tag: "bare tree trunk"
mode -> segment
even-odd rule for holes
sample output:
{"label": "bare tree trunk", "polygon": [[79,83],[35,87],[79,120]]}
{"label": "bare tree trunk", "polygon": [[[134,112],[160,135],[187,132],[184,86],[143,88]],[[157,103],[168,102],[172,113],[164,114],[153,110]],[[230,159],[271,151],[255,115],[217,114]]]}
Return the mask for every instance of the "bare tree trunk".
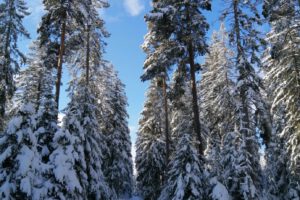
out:
{"label": "bare tree trunk", "polygon": [[59,110],[59,106],[60,90],[61,84],[62,72],[63,58],[65,47],[65,43],[66,25],[66,12],[65,12],[63,17],[62,20],[61,37],[60,46],[58,62],[57,67],[57,72],[56,89],[55,98],[57,109],[58,110]]}

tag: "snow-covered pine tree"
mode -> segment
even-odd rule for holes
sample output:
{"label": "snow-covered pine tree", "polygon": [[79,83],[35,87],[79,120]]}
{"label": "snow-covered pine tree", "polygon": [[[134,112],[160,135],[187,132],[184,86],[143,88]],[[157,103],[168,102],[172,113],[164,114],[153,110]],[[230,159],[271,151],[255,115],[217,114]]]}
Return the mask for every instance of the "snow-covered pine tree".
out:
{"label": "snow-covered pine tree", "polygon": [[177,41],[169,39],[172,33],[171,18],[172,9],[164,7],[167,5],[167,1],[163,0],[158,1],[153,1],[152,8],[151,12],[145,16],[145,20],[147,24],[148,28],[148,32],[145,37],[142,47],[144,51],[147,55],[147,57],[144,63],[144,72],[141,77],[142,81],[151,80],[155,78],[159,78],[161,83],[160,84],[163,90],[164,106],[164,111],[165,115],[164,124],[165,128],[164,129],[165,133],[164,133],[166,141],[166,157],[165,159],[166,165],[168,164],[171,152],[170,145],[171,147],[169,122],[169,101],[167,93],[168,91],[168,73],[173,65],[176,64],[176,59],[182,55],[182,47],[176,43]]}
{"label": "snow-covered pine tree", "polygon": [[[299,140],[300,126],[299,101],[300,87],[299,48],[300,38],[298,33],[300,25],[299,1],[293,0],[286,1],[265,1],[264,8],[264,14],[270,22],[272,28],[268,36],[268,40],[272,46],[266,53],[265,62],[266,74],[265,79],[270,89],[273,89],[274,93],[272,96],[272,113],[274,118],[282,117],[281,123],[276,125],[281,125],[274,137],[277,137],[279,155],[286,164],[277,165],[273,172],[275,177],[282,177],[282,173],[286,173],[287,182],[283,185],[281,179],[276,179],[276,185],[281,189],[285,199],[295,199],[300,198],[300,188],[299,184],[300,180],[300,160],[299,156],[300,150],[300,138]],[[276,165],[277,160],[272,160],[276,162],[269,165]],[[279,141],[284,140],[284,145]]]}
{"label": "snow-covered pine tree", "polygon": [[78,30],[86,37],[76,37],[84,41],[84,48],[74,48],[73,52],[74,56],[69,61],[74,66],[71,71],[72,77],[70,88],[71,94],[71,101],[68,106],[66,112],[66,116],[64,122],[63,129],[68,132],[76,138],[75,143],[75,158],[76,172],[83,189],[83,198],[92,199],[116,199],[115,192],[109,186],[103,173],[103,163],[104,161],[103,152],[108,150],[106,142],[105,136],[101,131],[99,123],[96,114],[99,113],[95,96],[94,97],[95,80],[97,80],[96,75],[100,67],[102,50],[101,48],[102,36],[103,21],[99,18],[99,14],[95,11],[96,5],[90,3],[84,27],[82,27]]}
{"label": "snow-covered pine tree", "polygon": [[37,148],[41,161],[41,167],[38,172],[41,178],[35,182],[38,188],[36,191],[36,196],[32,199],[39,199],[58,198],[62,199],[75,198],[80,198],[79,194],[82,190],[81,186],[77,177],[75,170],[75,165],[73,151],[74,153],[74,137],[67,133],[62,131],[57,125],[57,111],[53,93],[54,77],[52,66],[47,66],[47,61],[51,58],[44,59],[47,55],[47,48],[38,42],[37,42],[29,60],[30,68],[33,68],[38,74],[39,80],[37,85],[36,100],[36,126],[34,134],[37,138]]}
{"label": "snow-covered pine tree", "polygon": [[1,153],[0,178],[0,191],[1,199],[13,200],[16,199],[32,199],[35,194],[35,180],[40,178],[36,172],[40,166],[40,157],[37,150],[37,140],[34,134],[34,130],[36,125],[35,110],[34,106],[28,101],[23,101],[23,102],[17,113],[9,122],[6,129],[1,137],[0,149]]}
{"label": "snow-covered pine tree", "polygon": [[196,71],[200,69],[199,63],[196,63],[196,57],[204,55],[207,51],[207,46],[205,36],[209,26],[207,23],[205,18],[202,13],[202,10],[211,10],[211,4],[209,0],[190,0],[185,2],[172,1],[172,5],[168,5],[173,7],[172,23],[173,29],[172,35],[174,36],[174,40],[178,41],[179,46],[183,47],[184,51],[182,55],[176,58],[179,60],[186,59],[185,62],[189,67],[192,95],[194,123],[194,132],[198,138],[199,152],[202,157],[204,150],[204,143],[202,140],[202,129],[201,125],[200,120],[197,89],[196,86],[196,76],[195,78]]}
{"label": "snow-covered pine tree", "polygon": [[[21,72],[19,78],[20,82],[18,83],[21,87],[19,88],[14,99],[17,106],[12,113],[12,119],[2,139],[6,146],[0,147],[4,149],[9,147],[14,150],[11,160],[2,160],[7,164],[1,165],[1,173],[5,173],[9,166],[4,166],[10,163],[14,163],[14,169],[10,169],[12,173],[16,173],[12,176],[8,174],[6,176],[15,180],[9,188],[4,179],[2,180],[7,193],[1,193],[3,199],[7,198],[16,199],[22,198],[29,199],[46,199],[60,196],[61,199],[68,194],[74,193],[75,189],[69,186],[79,184],[73,169],[74,165],[69,165],[72,158],[69,154],[65,156],[63,161],[62,152],[56,153],[58,160],[59,166],[57,167],[63,175],[55,176],[53,166],[49,163],[50,155],[53,149],[52,147],[54,134],[57,130],[56,111],[56,107],[52,93],[53,81],[53,77],[52,68],[47,68],[43,59],[46,53],[46,49],[40,47],[39,41],[35,41],[32,46],[28,64],[28,68]],[[14,176],[19,176],[23,179],[30,182],[25,182],[21,184],[19,178]],[[62,166],[68,165],[68,168],[61,172]],[[11,142],[15,143],[16,147],[10,146]],[[63,179],[68,179],[63,183],[58,182]],[[20,161],[21,156],[28,156],[28,158],[24,158]],[[21,137],[20,141],[17,142],[16,139]],[[29,187],[24,187],[25,183]],[[10,187],[15,187],[12,191]],[[22,170],[18,168],[25,167]],[[14,170],[21,171],[17,173]],[[60,184],[60,190],[57,188]],[[77,185],[79,189],[81,185]],[[25,163],[25,166],[21,162]]]}
{"label": "snow-covered pine tree", "polygon": [[100,130],[95,114],[96,107],[95,106],[95,100],[89,87],[85,86],[85,77],[81,77],[81,79],[77,86],[75,86],[71,97],[71,101],[67,107],[66,114],[63,125],[63,129],[71,135],[76,138],[74,146],[75,156],[75,169],[83,190],[83,198],[96,199],[114,199],[114,194],[109,187],[103,174],[102,167],[103,157],[102,153],[103,145],[107,145],[101,141],[103,141],[103,136]]}
{"label": "snow-covered pine tree", "polygon": [[[227,2],[228,6],[223,13],[222,18],[233,20],[230,26],[229,35],[230,41],[234,46],[236,55],[235,60],[235,67],[238,72],[236,90],[238,98],[236,98],[236,118],[235,122],[237,127],[235,132],[240,135],[241,142],[239,147],[240,153],[238,164],[243,165],[243,169],[237,178],[237,182],[238,186],[234,190],[230,190],[231,195],[236,198],[253,199],[259,199],[262,194],[262,183],[261,168],[259,160],[259,148],[257,138],[256,139],[257,130],[260,129],[261,135],[266,145],[268,145],[272,131],[268,114],[265,103],[260,92],[262,88],[262,81],[255,71],[255,67],[261,67],[261,62],[259,58],[259,54],[262,49],[264,42],[260,33],[256,28],[262,24],[262,21],[257,9],[256,1],[247,1],[234,0]],[[255,119],[260,119],[260,123],[259,122]],[[264,126],[259,127],[260,124]]]}
{"label": "snow-covered pine tree", "polygon": [[102,130],[105,135],[107,139],[108,150],[108,154],[104,156],[104,173],[111,188],[114,189],[119,199],[132,196],[133,184],[133,166],[131,152],[131,148],[130,133],[127,120],[128,116],[126,109],[127,101],[124,89],[125,86],[117,76],[117,74],[114,70],[112,64],[104,68],[106,69],[111,68],[105,73],[108,73],[105,81],[113,84],[106,84],[104,88],[104,96],[102,96],[103,100],[99,104],[103,103],[101,110],[105,113],[105,116],[100,116],[105,119],[105,124],[101,124],[105,126]]}
{"label": "snow-covered pine tree", "polygon": [[[104,0],[88,1],[81,1],[77,0],[73,1],[69,0],[46,0],[43,1],[45,8],[46,12],[42,19],[42,21],[38,31],[40,34],[40,39],[42,44],[48,43],[54,47],[54,52],[58,53],[57,62],[57,75],[56,86],[55,99],[58,108],[59,106],[59,101],[61,81],[62,69],[64,61],[66,56],[73,53],[72,50],[77,47],[84,45],[84,37],[79,40],[74,40],[73,36],[78,36],[79,34],[82,38],[81,29],[87,26],[87,22],[98,12],[95,12],[97,8],[102,7],[108,7],[108,3]],[[102,27],[103,22],[104,21],[100,20],[96,23]],[[97,18],[93,18],[93,20],[97,20]]]}
{"label": "snow-covered pine tree", "polygon": [[18,99],[16,97],[18,107],[14,113],[14,115],[8,124],[8,126],[1,139],[1,157],[2,155],[0,171],[1,169],[1,198],[6,199],[18,199],[22,198],[29,199],[35,199],[46,198],[47,190],[49,185],[45,184],[45,180],[43,177],[43,172],[50,169],[47,165],[42,162],[41,150],[39,148],[43,145],[39,145],[39,135],[35,132],[41,128],[40,123],[41,119],[38,118],[37,111],[39,106],[41,90],[41,85],[48,85],[48,82],[44,82],[48,77],[44,80],[46,74],[43,67],[40,63],[39,50],[37,43],[35,43],[32,48],[32,52],[28,68],[21,73],[21,86]]}
{"label": "snow-covered pine tree", "polygon": [[21,64],[25,63],[25,57],[23,53],[19,50],[17,43],[20,36],[24,36],[25,38],[29,38],[29,34],[26,30],[22,23],[24,18],[29,14],[28,9],[24,0],[5,0],[0,3],[0,38],[1,42],[0,47],[0,104],[0,131],[4,129],[4,125],[5,109],[8,98],[9,99],[13,96],[15,89],[14,74],[15,76],[18,72]]}
{"label": "snow-covered pine tree", "polygon": [[[200,175],[204,173],[201,170],[203,164],[199,159],[199,157],[196,148],[193,147],[192,137],[190,133],[182,133],[179,139],[179,142],[176,148],[175,154],[172,158],[170,162],[170,170],[168,173],[168,179],[166,185],[161,194],[159,198],[161,200],[170,199],[183,200],[187,199],[194,200],[199,200],[206,199],[204,192],[204,181]],[[188,122],[184,125],[190,126],[192,124]],[[188,128],[183,131],[187,132]],[[192,129],[189,130],[192,131]]]}
{"label": "snow-covered pine tree", "polygon": [[[261,79],[257,74],[254,67],[261,67],[262,65],[259,56],[260,53],[265,44],[262,34],[257,30],[257,26],[262,26],[262,20],[255,1],[240,1],[233,0],[228,4],[228,8],[224,11],[221,18],[224,19],[228,19],[232,20],[229,31],[229,38],[231,43],[235,49],[236,56],[235,60],[236,70],[238,71],[237,84],[237,91],[240,98],[240,103],[241,107],[239,109],[242,115],[241,118],[243,125],[240,124],[240,128],[244,130],[253,128],[253,120],[256,119],[252,116],[255,110],[257,116],[260,116],[261,120],[260,124],[262,124],[262,133],[261,137],[264,139],[264,143],[268,145],[271,132],[271,124],[265,103],[259,91],[263,88]],[[249,106],[254,105],[254,109]]]}
{"label": "snow-covered pine tree", "polygon": [[212,36],[212,41],[209,50],[209,54],[206,56],[203,68],[202,78],[200,82],[202,103],[201,107],[204,113],[205,119],[209,122],[208,126],[210,135],[206,152],[210,172],[214,176],[218,176],[222,173],[219,163],[220,159],[219,155],[220,151],[221,140],[228,132],[232,132],[234,128],[235,102],[234,96],[235,84],[233,80],[233,74],[232,69],[234,65],[232,58],[235,54],[228,48],[228,36],[226,32],[224,24],[222,22],[219,32],[214,32]]}
{"label": "snow-covered pine tree", "polygon": [[[197,57],[203,55],[207,50],[207,46],[205,40],[205,35],[208,28],[205,18],[200,10],[210,10],[211,5],[209,0],[186,1],[182,2],[174,1],[163,0],[159,1],[154,1],[155,8],[152,13],[147,18],[153,21],[157,21],[163,25],[165,24],[164,28],[160,29],[158,25],[155,31],[164,33],[162,38],[168,42],[164,43],[169,45],[164,47],[164,52],[171,53],[167,59],[179,65],[183,60],[190,69],[190,78],[192,86],[191,88],[193,97],[193,101],[194,127],[196,136],[198,137],[199,150],[203,155],[204,145],[201,137],[201,126],[199,116],[198,96],[197,94],[195,73],[200,67],[195,61]],[[156,38],[149,35],[150,39],[155,40]]]}
{"label": "snow-covered pine tree", "polygon": [[171,158],[170,164],[170,169],[168,172],[167,180],[161,193],[159,199],[175,199],[179,200],[188,199],[204,199],[205,194],[205,186],[203,166],[204,165],[203,160],[200,160],[198,153],[194,145],[196,144],[193,140],[193,119],[190,114],[192,111],[191,101],[192,97],[190,86],[188,84],[186,72],[181,66],[174,74],[172,89],[177,92],[172,94],[172,121],[171,119],[172,135],[176,146]]}
{"label": "snow-covered pine tree", "polygon": [[163,180],[164,170],[166,166],[165,163],[165,140],[163,136],[164,130],[164,126],[163,121],[164,117],[163,110],[163,97],[162,99],[163,92],[160,86],[156,85],[158,84],[156,79],[153,79],[148,89],[147,94],[147,99],[144,105],[144,108],[141,114],[141,118],[139,122],[139,129],[137,134],[136,149],[136,159],[135,159],[137,174],[137,186],[141,194],[145,199],[149,200],[153,200],[157,199],[161,191]]}

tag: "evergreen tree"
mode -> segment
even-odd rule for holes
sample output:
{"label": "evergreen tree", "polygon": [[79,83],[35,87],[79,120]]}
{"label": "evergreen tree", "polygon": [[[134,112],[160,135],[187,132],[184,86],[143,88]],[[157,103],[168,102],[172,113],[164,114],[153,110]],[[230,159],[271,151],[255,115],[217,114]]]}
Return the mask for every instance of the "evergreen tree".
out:
{"label": "evergreen tree", "polygon": [[116,73],[115,75],[111,74],[110,79],[113,80],[114,84],[113,90],[109,90],[106,87],[107,92],[112,93],[110,96],[107,96],[107,104],[111,104],[104,111],[108,113],[106,129],[107,143],[109,152],[105,161],[105,166],[104,171],[108,182],[111,188],[113,188],[117,194],[119,198],[124,197],[130,197],[132,193],[133,181],[132,179],[133,175],[133,167],[131,153],[131,148],[130,133],[127,120],[128,116],[126,111],[127,101],[124,90],[124,86],[118,78]]}
{"label": "evergreen tree", "polygon": [[[256,27],[261,25],[262,21],[257,8],[255,1],[238,1],[234,0],[229,2],[229,6],[224,12],[222,18],[226,18],[232,20],[230,26],[229,35],[230,41],[234,46],[236,55],[235,60],[235,67],[238,72],[236,87],[237,87],[236,91],[238,98],[236,98],[236,115],[235,122],[237,126],[235,133],[242,135],[239,137],[241,141],[239,144],[240,156],[237,164],[243,165],[241,173],[238,178],[239,182],[239,187],[236,187],[237,191],[230,190],[232,196],[239,195],[234,198],[253,199],[259,199],[262,195],[262,180],[261,169],[259,159],[260,157],[258,152],[259,148],[256,136],[257,132],[261,132],[261,136],[264,140],[264,144],[269,145],[270,137],[272,130],[268,112],[267,111],[265,103],[260,92],[262,88],[262,82],[260,78],[257,74],[254,67],[261,67],[261,62],[259,58],[259,54],[264,43],[262,36]],[[260,123],[256,121],[259,119]],[[259,127],[261,123],[263,126]]]}
{"label": "evergreen tree", "polygon": [[34,130],[36,125],[35,110],[33,105],[29,102],[24,101],[17,113],[9,122],[7,128],[1,136],[1,143],[0,147],[1,151],[1,165],[0,169],[1,179],[0,181],[1,185],[0,187],[1,199],[32,199],[35,194],[36,183],[35,179],[39,179],[38,175],[35,171],[39,171],[40,163],[40,157],[37,150],[37,140],[34,134]]}
{"label": "evergreen tree", "polygon": [[175,72],[174,76],[173,91],[178,91],[178,93],[173,93],[172,97],[172,121],[171,119],[172,134],[175,147],[170,164],[170,169],[168,172],[168,179],[165,184],[159,199],[200,199],[204,198],[205,188],[203,165],[204,165],[203,160],[199,160],[198,154],[193,145],[197,144],[193,142],[193,120],[190,114],[192,111],[191,102],[192,96],[190,88],[187,83],[187,77],[184,69],[179,67],[179,70]]}
{"label": "evergreen tree", "polygon": [[232,132],[234,128],[235,103],[234,90],[235,84],[233,80],[233,74],[232,70],[233,64],[231,59],[234,54],[228,47],[228,36],[225,30],[224,24],[221,24],[219,32],[214,32],[212,36],[212,43],[209,49],[209,53],[205,60],[201,82],[200,82],[202,102],[202,108],[205,118],[209,123],[208,127],[210,135],[207,149],[206,150],[206,154],[210,170],[213,176],[219,176],[222,172],[219,166],[220,156],[219,158],[221,141],[227,132]]}
{"label": "evergreen tree", "polygon": [[[176,148],[175,154],[170,162],[171,168],[168,174],[168,179],[166,185],[159,198],[159,199],[164,200],[164,199],[181,200],[187,199],[196,200],[206,199],[204,192],[204,181],[200,175],[204,173],[201,170],[201,165],[203,165],[199,159],[196,149],[193,146],[190,133],[185,133],[183,132],[178,144]],[[187,121],[186,126],[181,126],[181,129],[187,132],[188,130],[193,131],[187,127],[192,125]]]}
{"label": "evergreen tree", "polygon": [[[28,69],[21,73],[22,78],[19,79],[27,82],[26,86],[24,81],[22,84],[24,86],[19,94],[20,96],[18,106],[19,106],[15,111],[14,115],[8,124],[6,131],[2,134],[1,141],[1,157],[2,155],[0,171],[1,169],[1,198],[6,199],[17,199],[21,198],[30,199],[36,199],[43,197],[41,193],[48,190],[41,187],[41,181],[43,183],[42,172],[49,169],[49,167],[41,162],[41,157],[38,148],[38,139],[35,133],[38,127],[37,106],[40,99],[37,99],[38,89],[36,86],[40,82],[43,75],[41,66],[31,61]],[[34,58],[38,63],[39,57]]]}
{"label": "evergreen tree", "polygon": [[[87,26],[91,19],[96,20],[98,19],[92,17],[97,16],[96,8],[108,7],[108,3],[104,0],[90,1],[77,1],[66,0],[62,1],[58,0],[45,0],[44,3],[46,14],[43,16],[41,25],[39,29],[40,37],[42,44],[49,43],[56,47],[56,53],[58,48],[57,67],[57,75],[56,86],[55,99],[58,108],[59,106],[60,87],[61,85],[62,69],[64,61],[65,56],[72,54],[72,50],[79,47],[83,45],[85,40],[81,38],[81,39],[74,40],[73,36],[80,36],[82,28]],[[98,25],[102,26],[103,22],[102,20],[95,21]]]}
{"label": "evergreen tree", "polygon": [[[264,143],[268,145],[271,133],[271,124],[265,103],[259,91],[263,88],[262,83],[253,66],[262,67],[259,55],[265,42],[261,33],[255,28],[262,25],[262,20],[257,8],[255,1],[230,1],[229,7],[224,11],[221,18],[226,18],[231,20],[229,35],[230,42],[234,45],[236,55],[235,60],[235,66],[238,72],[237,83],[237,92],[240,97],[240,108],[238,108],[240,113],[240,129],[244,132],[249,132],[249,134],[255,134],[253,128],[258,124],[254,124],[253,120],[255,119],[251,114],[255,112],[259,115],[264,126],[259,128],[263,129],[261,137],[264,139]],[[254,110],[250,105],[254,106]]]}
{"label": "evergreen tree", "polygon": [[163,90],[164,105],[165,121],[165,127],[166,151],[166,155],[165,162],[167,166],[171,152],[170,145],[171,147],[169,124],[169,117],[168,98],[167,94],[168,86],[168,73],[173,65],[176,64],[176,59],[182,51],[182,48],[180,48],[176,41],[169,39],[172,28],[170,25],[171,18],[170,17],[172,10],[164,7],[166,5],[166,1],[153,1],[153,5],[152,9],[149,14],[145,15],[145,20],[147,24],[148,28],[148,32],[146,36],[142,47],[144,51],[147,55],[147,57],[144,63],[144,72],[141,77],[142,81],[151,80],[155,78],[160,79],[160,84]]}
{"label": "evergreen tree", "polygon": [[207,45],[205,39],[205,34],[209,27],[207,23],[205,18],[200,10],[211,10],[211,5],[209,0],[198,0],[196,1],[192,0],[190,1],[178,2],[174,1],[174,13],[173,20],[175,41],[176,40],[178,41],[180,46],[184,47],[183,55],[178,58],[186,58],[185,63],[189,66],[191,85],[192,94],[193,98],[192,101],[194,121],[194,130],[198,138],[199,149],[200,155],[203,155],[204,147],[204,142],[202,141],[201,126],[199,116],[198,96],[196,86],[196,79],[195,74],[198,69],[199,71],[199,64],[195,63],[196,57],[204,55],[207,51]]}
{"label": "evergreen tree", "polygon": [[163,172],[166,166],[165,163],[165,141],[162,134],[164,132],[163,119],[164,114],[161,111],[163,110],[162,93],[161,88],[157,84],[157,79],[152,80],[147,93],[147,99],[144,105],[144,108],[142,112],[142,116],[139,122],[139,128],[138,135],[136,143],[136,160],[135,160],[137,172],[137,186],[145,200],[152,200],[157,199],[160,193],[163,181]]}
{"label": "evergreen tree", "polygon": [[26,30],[22,23],[24,18],[29,14],[28,10],[24,1],[22,0],[4,0],[0,5],[0,38],[1,42],[0,47],[0,104],[0,131],[4,129],[4,125],[5,109],[7,100],[11,98],[16,88],[15,87],[14,77],[18,72],[22,63],[25,63],[25,57],[23,53],[19,50],[17,43],[20,36],[24,36],[25,38],[29,38],[29,34]]}
{"label": "evergreen tree", "polygon": [[[89,4],[88,13],[86,13],[88,16],[83,27],[79,30],[84,37],[75,36],[71,39],[78,40],[83,40],[84,48],[75,47],[72,51],[75,55],[68,61],[74,66],[71,70],[73,76],[71,82],[70,88],[71,96],[71,101],[68,106],[66,113],[67,113],[64,123],[64,129],[76,138],[75,145],[75,149],[76,155],[75,160],[76,172],[83,189],[83,198],[94,199],[115,199],[115,191],[110,188],[103,171],[104,159],[103,153],[108,151],[105,135],[101,131],[100,125],[96,114],[99,113],[97,100],[94,95],[95,89],[95,84],[101,61],[102,45],[103,23],[95,9],[91,6],[95,4]],[[78,56],[82,57],[86,59],[78,59]]]}
{"label": "evergreen tree", "polygon": [[103,157],[101,149],[103,149],[103,136],[99,129],[98,123],[95,116],[95,100],[89,88],[85,86],[85,79],[81,77],[81,85],[79,84],[71,97],[71,101],[68,106],[66,113],[66,117],[64,121],[64,129],[76,138],[74,146],[76,154],[75,160],[76,172],[82,187],[84,196],[90,199],[114,199],[113,194],[108,185],[103,174],[102,167]]}
{"label": "evergreen tree", "polygon": [[[266,53],[265,59],[266,71],[267,71],[265,79],[270,89],[273,89],[274,93],[271,97],[272,99],[272,113],[275,120],[278,115],[282,118],[281,123],[275,123],[279,128],[274,136],[278,140],[278,151],[282,152],[277,156],[281,156],[283,162],[288,162],[285,164],[277,165],[273,172],[275,177],[282,177],[282,173],[286,173],[287,181],[283,186],[281,179],[277,179],[276,183],[284,195],[284,199],[296,199],[300,197],[299,177],[300,173],[300,163],[299,154],[300,150],[299,141],[300,124],[299,115],[299,88],[300,84],[299,61],[298,57],[299,51],[298,45],[300,41],[298,32],[299,28],[299,1],[289,0],[291,1],[266,1],[264,5],[264,14],[270,22],[272,28],[268,36],[268,40],[272,46]],[[280,140],[284,141],[284,145],[280,144]],[[269,165],[275,165],[277,160],[272,160],[276,162]],[[281,150],[283,146],[285,150]]]}
{"label": "evergreen tree", "polygon": [[[153,34],[149,33],[146,38],[149,42],[154,40],[153,44],[148,45],[147,41],[144,46],[148,46],[154,48],[150,45],[154,46],[158,45],[158,52],[165,52],[159,56],[155,56],[152,60],[161,62],[160,56],[164,61],[168,61],[164,66],[169,67],[173,64],[179,64],[183,62],[190,67],[190,75],[192,87],[191,87],[193,99],[194,129],[199,141],[199,150],[202,155],[204,148],[201,133],[201,126],[199,116],[198,96],[197,94],[195,73],[199,69],[199,65],[195,63],[196,58],[203,55],[207,50],[207,46],[205,42],[205,35],[209,25],[206,23],[205,18],[201,12],[202,9],[206,10],[210,10],[210,1],[203,1],[203,0],[179,2],[175,1],[162,0],[153,2],[154,7],[153,11],[145,19],[149,21],[149,27],[155,27],[151,31],[157,34]],[[158,72],[165,72],[166,70],[161,71],[162,67],[155,67],[156,63],[160,64],[162,63],[154,62],[154,66],[148,65],[147,72],[151,71]],[[154,50],[153,55],[157,54]],[[152,48],[149,48],[151,53]]]}

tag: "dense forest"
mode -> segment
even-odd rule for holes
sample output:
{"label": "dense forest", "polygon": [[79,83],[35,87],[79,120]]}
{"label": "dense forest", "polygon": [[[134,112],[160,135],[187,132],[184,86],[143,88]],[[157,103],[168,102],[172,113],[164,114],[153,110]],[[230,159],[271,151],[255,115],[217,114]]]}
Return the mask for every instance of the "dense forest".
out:
{"label": "dense forest", "polygon": [[[149,82],[143,109],[141,113],[137,135],[135,160],[131,154],[132,143],[128,126],[127,99],[124,85],[113,65],[104,58],[106,38],[110,36],[100,12],[109,7],[109,0],[43,0],[45,12],[37,29],[38,37],[31,43],[30,52],[22,52],[19,47],[19,37],[31,38],[24,25],[24,18],[30,14],[25,0],[1,0],[0,6],[0,199],[7,200],[30,199],[34,200],[51,199],[127,200],[132,199],[157,200],[300,200],[300,2],[295,0],[221,0],[223,10],[219,13],[220,27],[208,38],[209,24],[205,13],[213,11],[211,0],[151,0],[151,9],[145,18],[148,30],[141,48],[146,56],[140,80]],[[63,70],[68,70],[71,76],[68,86],[69,101],[62,120],[59,108]]]}

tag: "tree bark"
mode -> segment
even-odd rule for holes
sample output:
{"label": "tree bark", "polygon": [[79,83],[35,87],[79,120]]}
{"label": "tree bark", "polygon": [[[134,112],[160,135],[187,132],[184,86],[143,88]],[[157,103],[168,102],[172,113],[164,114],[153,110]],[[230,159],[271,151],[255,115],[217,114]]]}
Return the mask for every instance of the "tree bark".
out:
{"label": "tree bark", "polygon": [[[243,127],[241,131],[244,132],[248,133],[250,128],[250,123],[248,107],[247,100],[247,88],[244,87],[246,86],[242,86],[241,90],[240,88],[240,93],[242,108],[242,123],[244,124],[240,124],[240,127]],[[242,56],[242,50],[241,39],[239,22],[238,17],[238,6],[239,0],[234,0],[233,8],[234,10],[234,27],[236,35],[236,39],[237,57],[237,65],[239,62],[239,60]],[[240,78],[244,78],[245,77],[247,73],[245,67],[239,67]]]}
{"label": "tree bark", "polygon": [[59,104],[60,92],[61,82],[62,74],[63,56],[65,48],[65,43],[66,25],[66,10],[63,16],[62,19],[62,20],[61,37],[60,46],[58,62],[57,67],[57,72],[56,89],[55,98],[57,109],[58,111],[59,109]]}
{"label": "tree bark", "polygon": [[7,96],[9,95],[7,91],[7,84],[10,84],[8,79],[9,79],[8,75],[9,71],[9,67],[11,62],[10,59],[10,55],[9,48],[10,44],[11,28],[11,24],[12,18],[11,13],[12,7],[13,2],[11,2],[9,6],[10,6],[10,10],[9,21],[5,38],[4,54],[5,62],[3,66],[1,67],[3,67],[1,75],[0,90],[0,131],[4,130],[5,112],[6,108]]}
{"label": "tree bark", "polygon": [[165,119],[165,131],[166,147],[166,156],[165,160],[167,166],[169,162],[170,152],[170,140],[169,127],[168,110],[168,105],[167,90],[166,75],[164,75],[162,79],[163,85],[163,89],[164,103]]}
{"label": "tree bark", "polygon": [[188,47],[189,58],[190,70],[191,79],[192,95],[192,99],[194,119],[194,130],[198,139],[199,145],[198,143],[199,153],[201,155],[205,154],[204,153],[204,149],[202,141],[201,128],[200,118],[199,113],[198,98],[196,84],[196,79],[195,74],[196,72],[194,58],[195,58],[194,53],[194,49],[192,43],[193,42],[189,42]]}

